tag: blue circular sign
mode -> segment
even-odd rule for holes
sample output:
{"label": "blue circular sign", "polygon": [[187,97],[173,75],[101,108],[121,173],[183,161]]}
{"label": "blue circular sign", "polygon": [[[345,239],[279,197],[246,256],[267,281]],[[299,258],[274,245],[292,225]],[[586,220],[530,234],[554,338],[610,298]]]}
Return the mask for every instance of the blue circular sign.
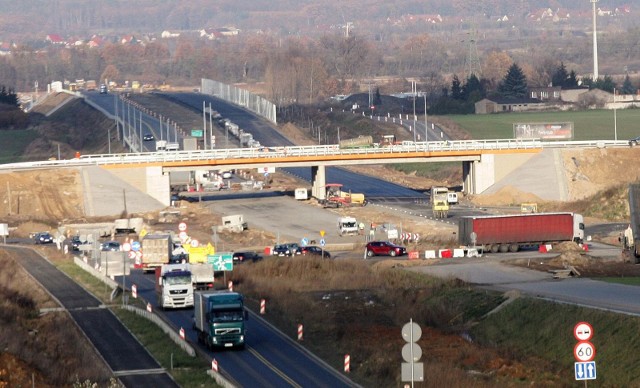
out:
{"label": "blue circular sign", "polygon": [[305,236],[305,238],[302,238],[301,241],[301,245],[304,246],[308,245],[308,240]]}
{"label": "blue circular sign", "polygon": [[140,242],[138,241],[135,241],[131,242],[131,249],[134,251],[139,251],[141,247]]}

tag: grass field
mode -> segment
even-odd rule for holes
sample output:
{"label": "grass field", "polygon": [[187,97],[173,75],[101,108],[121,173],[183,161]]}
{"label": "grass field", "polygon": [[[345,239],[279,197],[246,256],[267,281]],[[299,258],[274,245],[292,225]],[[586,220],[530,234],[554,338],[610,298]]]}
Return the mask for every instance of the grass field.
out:
{"label": "grass field", "polygon": [[3,144],[0,148],[0,163],[8,163],[20,161],[23,154],[26,148],[32,141],[38,137],[38,133],[34,131],[24,130],[9,130],[7,131],[0,131],[0,144]]}
{"label": "grass field", "polygon": [[[452,115],[446,117],[454,121],[470,133],[474,139],[494,139],[513,138],[513,123],[537,123],[574,122],[574,140],[615,140],[614,110],[589,110],[587,111],[516,113],[478,115]],[[616,111],[617,121],[617,140],[626,140],[640,135],[637,123],[640,122],[640,109],[620,109]]]}

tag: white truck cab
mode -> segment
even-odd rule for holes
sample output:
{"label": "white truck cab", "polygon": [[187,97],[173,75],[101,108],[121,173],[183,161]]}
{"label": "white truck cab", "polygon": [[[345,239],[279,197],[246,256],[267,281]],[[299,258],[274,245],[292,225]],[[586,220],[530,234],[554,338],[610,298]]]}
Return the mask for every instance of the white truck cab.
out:
{"label": "white truck cab", "polygon": [[352,217],[339,217],[338,220],[338,231],[340,236],[349,235],[358,235],[358,224],[356,218]]}

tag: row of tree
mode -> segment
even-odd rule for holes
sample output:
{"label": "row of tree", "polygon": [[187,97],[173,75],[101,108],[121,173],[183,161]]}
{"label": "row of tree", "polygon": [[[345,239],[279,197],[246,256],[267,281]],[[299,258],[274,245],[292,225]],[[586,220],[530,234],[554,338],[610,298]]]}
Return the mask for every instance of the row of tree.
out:
{"label": "row of tree", "polygon": [[[263,81],[267,88],[267,98],[278,104],[315,102],[336,94],[350,94],[358,91],[358,83],[380,75],[402,78],[410,75],[419,79],[419,90],[427,92],[431,96],[446,96],[460,103],[460,91],[464,91],[464,100],[468,102],[477,99],[478,94],[500,93],[506,95],[524,92],[520,81],[525,80],[527,86],[546,86],[550,84],[571,87],[578,83],[578,77],[575,71],[568,72],[564,66],[551,59],[526,58],[516,74],[521,80],[504,79],[516,60],[504,51],[493,51],[485,55],[476,79],[465,80],[465,89],[456,78],[449,94],[450,79],[445,75],[460,72],[451,67],[451,52],[445,42],[426,35],[417,36],[396,47],[397,42],[390,42],[390,51],[380,50],[381,42],[368,41],[358,36],[326,35],[317,40],[295,37],[284,40],[276,39],[272,36],[248,35],[232,39],[209,42],[195,39],[162,40],[142,45],[108,44],[99,49],[65,48],[52,47],[45,51],[34,52],[24,48],[9,56],[0,56],[0,79],[17,90],[32,91],[37,80],[41,86],[53,81],[84,79],[108,80],[119,82],[138,80],[144,84],[174,84],[191,85],[198,84],[201,78],[210,78],[230,83]],[[383,94],[401,91],[387,86],[381,86]],[[593,85],[608,90],[610,83]],[[634,86],[629,79],[630,89]]]}

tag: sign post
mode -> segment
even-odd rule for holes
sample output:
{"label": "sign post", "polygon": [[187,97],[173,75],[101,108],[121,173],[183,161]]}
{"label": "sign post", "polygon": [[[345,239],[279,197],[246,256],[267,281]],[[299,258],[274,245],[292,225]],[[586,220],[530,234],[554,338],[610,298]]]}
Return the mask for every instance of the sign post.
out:
{"label": "sign post", "polygon": [[415,381],[424,382],[424,376],[423,363],[419,361],[422,355],[422,351],[420,347],[416,342],[420,339],[422,332],[420,326],[415,323],[411,319],[409,323],[405,324],[402,329],[402,337],[407,342],[402,349],[402,357],[405,362],[401,363],[401,376],[403,382],[411,382],[411,386],[413,387]]}
{"label": "sign post", "polygon": [[586,385],[588,380],[596,380],[596,363],[592,360],[595,358],[596,350],[594,345],[589,341],[593,336],[593,328],[588,322],[580,322],[575,325],[573,332],[575,338],[578,342],[574,348],[574,358],[578,361],[574,363],[575,380],[584,380]]}

